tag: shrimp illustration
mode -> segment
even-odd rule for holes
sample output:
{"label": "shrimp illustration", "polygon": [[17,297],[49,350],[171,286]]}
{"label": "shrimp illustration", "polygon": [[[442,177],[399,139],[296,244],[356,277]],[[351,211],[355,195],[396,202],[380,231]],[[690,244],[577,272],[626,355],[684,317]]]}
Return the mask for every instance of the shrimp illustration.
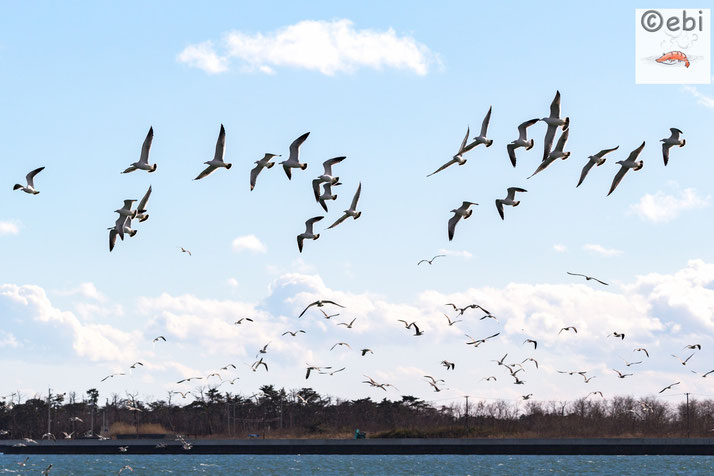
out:
{"label": "shrimp illustration", "polygon": [[684,62],[687,68],[691,65],[687,57],[683,52],[679,51],[671,51],[664,54],[660,57],[655,60],[659,63],[670,65],[676,64],[679,62]]}

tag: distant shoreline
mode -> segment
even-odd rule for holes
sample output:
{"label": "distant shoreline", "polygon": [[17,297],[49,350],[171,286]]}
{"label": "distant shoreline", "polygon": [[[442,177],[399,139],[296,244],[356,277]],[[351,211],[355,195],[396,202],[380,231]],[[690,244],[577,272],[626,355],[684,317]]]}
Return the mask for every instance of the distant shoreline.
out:
{"label": "distant shoreline", "polygon": [[[256,439],[201,439],[189,440],[192,445],[191,450],[184,450],[180,442],[165,439],[79,440],[42,441],[37,444],[27,443],[23,446],[12,446],[23,442],[19,440],[0,440],[0,452],[7,454],[138,454],[249,454],[260,455],[328,454],[403,455],[435,455],[439,454],[462,455],[686,455],[714,455],[714,438],[608,438],[518,439],[414,439]],[[126,452],[120,452],[119,447],[126,447]],[[166,447],[156,447],[162,444]]]}

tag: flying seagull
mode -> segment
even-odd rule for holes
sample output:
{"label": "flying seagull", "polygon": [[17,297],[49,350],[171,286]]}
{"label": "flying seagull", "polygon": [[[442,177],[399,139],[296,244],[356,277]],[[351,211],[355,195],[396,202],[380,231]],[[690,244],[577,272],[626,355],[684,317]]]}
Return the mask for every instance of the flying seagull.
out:
{"label": "flying seagull", "polygon": [[504,216],[503,206],[506,205],[515,207],[519,205],[520,201],[514,200],[516,192],[527,192],[527,190],[521,188],[515,187],[511,187],[507,189],[507,197],[504,199],[497,199],[495,202],[497,209],[502,220],[505,219]]}
{"label": "flying seagull", "polygon": [[125,233],[132,237],[136,235],[137,231],[131,228],[131,218],[127,217],[119,216],[116,222],[114,227],[108,228],[109,232],[109,249],[111,253],[116,244],[116,239],[118,235],[123,241],[123,236]]}
{"label": "flying seagull", "polygon": [[203,163],[209,166],[201,172],[194,180],[199,180],[209,175],[219,168],[223,168],[230,169],[233,164],[224,162],[225,150],[225,129],[222,123],[217,141],[213,160],[205,162]]}
{"label": "flying seagull", "polygon": [[673,354],[671,354],[673,358],[674,357],[676,358],[680,361],[682,365],[686,365],[689,360],[693,357],[694,354],[691,354],[690,356],[683,360],[678,356]]}
{"label": "flying seagull", "polygon": [[627,377],[627,376],[631,376],[635,374],[624,374],[619,371],[615,369],[612,369],[613,371],[617,373],[619,378],[623,379]]}
{"label": "flying seagull", "polygon": [[441,363],[442,367],[443,365],[447,370],[451,370],[455,369],[455,364],[456,363],[445,360],[444,359]]}
{"label": "flying seagull", "polygon": [[332,166],[337,164],[347,158],[345,156],[335,157],[336,158],[329,159],[323,162],[324,173],[312,181],[312,186],[314,195],[316,201],[319,201],[319,195],[320,197],[319,188],[320,184],[325,183],[332,185],[338,184],[339,180],[339,176],[332,176]]}
{"label": "flying seagull", "polygon": [[522,123],[518,126],[519,138],[513,141],[507,145],[507,149],[510,160],[514,168],[516,167],[516,160],[515,149],[522,147],[529,151],[534,145],[534,139],[527,139],[527,128],[539,121],[539,119],[532,119]]}
{"label": "flying seagull", "polygon": [[494,141],[487,138],[487,132],[490,120],[492,109],[490,106],[489,109],[482,123],[482,124],[479,136],[475,137],[472,142],[466,146],[466,150],[470,150],[483,143],[486,147],[490,147]]}
{"label": "flying seagull", "polygon": [[641,153],[645,145],[645,140],[644,142],[637,148],[631,152],[626,160],[615,162],[622,166],[614,178],[609,193],[608,191],[608,196],[616,189],[624,177],[628,170],[632,169],[636,171],[640,170],[643,166],[643,160],[636,160]]}
{"label": "flying seagull", "polygon": [[324,183],[323,186],[323,193],[317,197],[317,201],[327,213],[328,209],[326,203],[327,200],[336,200],[338,196],[332,193],[332,187],[335,186],[342,185],[338,181],[336,184]]}
{"label": "flying seagull", "polygon": [[457,153],[453,156],[451,160],[447,162],[435,171],[427,175],[427,178],[445,169],[454,164],[463,165],[467,162],[467,159],[463,158],[463,155],[467,152],[474,147],[468,148],[467,147],[468,136],[470,135],[470,130],[467,126],[467,131]]}
{"label": "flying seagull", "polygon": [[472,214],[474,210],[469,210],[470,205],[479,205],[476,203],[467,201],[463,201],[462,205],[458,208],[450,210],[454,213],[454,216],[449,219],[448,224],[448,232],[449,242],[453,239],[454,234],[456,225],[462,217],[465,219],[469,218]]}
{"label": "flying seagull", "polygon": [[662,148],[664,163],[665,166],[667,166],[669,160],[669,156],[670,148],[674,146],[682,147],[686,144],[686,140],[679,138],[682,131],[676,128],[670,128],[671,133],[670,137],[660,140],[662,143]]}
{"label": "flying seagull", "polygon": [[588,161],[582,170],[580,178],[576,188],[580,186],[593,166],[600,166],[606,162],[606,158],[604,158],[605,155],[618,149],[620,147],[619,146],[609,149],[604,149],[594,155],[588,156]]}
{"label": "flying seagull", "polygon": [[150,149],[153,139],[153,128],[151,126],[143,143],[140,157],[139,161],[133,163],[126,169],[121,173],[128,173],[132,172],[136,170],[144,170],[150,173],[154,172],[157,168],[157,164],[150,165],[148,162]]}
{"label": "flying seagull", "polygon": [[328,320],[333,317],[336,317],[340,315],[340,313],[332,314],[327,314],[324,310],[320,309],[321,313],[323,314],[324,318]]}
{"label": "flying seagull", "polygon": [[348,343],[344,342],[339,342],[335,344],[330,348],[330,351],[332,351],[335,347],[340,346],[345,346],[350,349],[351,349],[351,347]]}
{"label": "flying seagull", "polygon": [[564,132],[569,128],[569,116],[562,120],[560,117],[560,111],[561,107],[560,100],[560,93],[558,90],[550,106],[550,117],[542,118],[541,121],[545,122],[548,126],[544,142],[544,148],[543,161],[545,161],[551,151],[557,127],[561,127]]}
{"label": "flying seagull", "polygon": [[682,349],[695,350],[701,350],[701,345],[699,344],[693,344],[691,345],[687,345]]}
{"label": "flying seagull", "polygon": [[372,350],[368,348],[365,348],[360,350],[361,354],[361,356],[365,356],[367,352],[368,353],[373,354],[373,352]]}
{"label": "flying seagull", "polygon": [[309,304],[301,313],[298,317],[302,317],[309,308],[313,306],[322,307],[326,304],[329,304],[337,306],[343,308],[345,308],[345,306],[339,304],[333,301],[329,300],[318,300],[314,302]]}
{"label": "flying seagull", "polygon": [[645,353],[648,358],[649,358],[649,354],[647,350],[648,349],[642,348],[637,348],[632,351],[634,352],[639,352],[637,351],[643,352]]}
{"label": "flying seagull", "polygon": [[354,318],[348,323],[339,323],[336,325],[342,325],[351,330],[354,323],[356,320],[356,318]]}
{"label": "flying seagull", "polygon": [[313,225],[324,218],[324,216],[319,216],[308,219],[305,223],[306,229],[304,233],[297,235],[297,241],[300,254],[303,248],[303,241],[306,239],[310,239],[315,240],[319,239],[320,235],[313,232]]}
{"label": "flying seagull", "polygon": [[537,349],[537,341],[536,341],[532,339],[527,339],[522,343],[524,344],[528,343],[532,343],[534,346],[534,350]]}
{"label": "flying seagull", "polygon": [[299,333],[305,333],[305,331],[303,330],[298,330],[294,331],[287,331],[282,334],[282,336],[289,334],[293,337],[297,337],[295,336]]}
{"label": "flying seagull", "polygon": [[444,313],[443,314],[446,319],[447,319],[449,327],[450,326],[451,326],[458,322],[462,322],[462,320],[454,320],[452,321],[450,317]]}
{"label": "flying seagull", "polygon": [[527,178],[530,178],[544,170],[550,165],[558,159],[566,160],[570,156],[571,152],[565,152],[564,149],[567,143],[570,129],[566,129],[561,135],[554,150],[548,153],[548,154],[540,164],[532,175]]}
{"label": "flying seagull", "polygon": [[103,378],[100,382],[103,382],[110,378],[112,378],[118,376],[123,376],[126,374],[124,373],[114,373],[116,374],[111,374]]}
{"label": "flying seagull", "polygon": [[567,327],[561,328],[558,334],[562,333],[564,331],[569,331],[571,330],[575,332],[576,333],[578,332],[576,328],[573,326],[569,326]]}
{"label": "flying seagull", "polygon": [[21,190],[29,194],[37,195],[41,192],[35,189],[34,182],[34,177],[46,167],[40,167],[30,172],[26,175],[26,179],[27,185],[25,186],[18,184],[14,184],[13,190]]}
{"label": "flying seagull", "polygon": [[241,318],[234,322],[234,325],[240,325],[244,321],[254,322],[255,321],[251,318],[245,317],[243,318]]}
{"label": "flying seagull", "polygon": [[190,256],[192,256],[192,255],[191,251],[186,249],[182,247],[179,247],[179,248],[182,253],[186,253]]}
{"label": "flying seagull", "polygon": [[153,343],[158,342],[160,340],[166,342],[166,338],[164,336],[160,335],[161,336],[158,336],[152,340]]}
{"label": "flying seagull", "polygon": [[624,340],[625,336],[625,334],[623,333],[619,333],[615,331],[607,337],[613,336],[616,338],[621,338],[621,340]]}
{"label": "flying seagull", "polygon": [[443,257],[447,256],[442,254],[440,255],[435,255],[432,259],[428,260],[429,259],[423,259],[418,262],[417,265],[419,265],[424,262],[426,262],[431,265],[432,265],[434,260],[439,257]]}
{"label": "flying seagull", "polygon": [[665,387],[657,393],[661,393],[660,394],[673,387],[680,384],[682,382],[678,382],[671,384]]}
{"label": "flying seagull", "polygon": [[500,331],[499,333],[497,333],[482,339],[475,339],[467,334],[464,334],[472,341],[465,343],[468,345],[474,345],[472,346],[477,347],[480,345],[484,343],[488,340],[494,338],[499,335],[500,335]]}
{"label": "flying seagull", "polygon": [[150,186],[145,194],[139,202],[137,206],[137,213],[136,217],[140,222],[144,222],[149,218],[149,214],[145,212],[147,212],[147,204],[152,192],[152,187]]}
{"label": "flying seagull", "polygon": [[265,168],[271,169],[276,163],[270,161],[275,157],[280,157],[280,154],[265,153],[264,158],[255,161],[256,166],[251,170],[250,175],[250,188],[251,192],[255,187],[257,178],[261,171]]}
{"label": "flying seagull", "polygon": [[291,180],[291,168],[299,168],[304,171],[307,167],[307,163],[299,163],[299,150],[301,145],[307,138],[311,132],[307,132],[299,137],[294,141],[292,143],[289,148],[290,152],[288,160],[280,162],[289,180]]}
{"label": "flying seagull", "polygon": [[344,221],[349,217],[353,217],[354,220],[358,219],[361,215],[362,211],[356,211],[357,204],[359,200],[361,192],[361,182],[360,182],[357,190],[354,195],[349,209],[344,211],[344,215],[337,220],[331,225],[327,228],[330,229],[335,227]]}
{"label": "flying seagull", "polygon": [[592,280],[596,281],[601,284],[604,285],[608,285],[608,283],[602,281],[596,278],[582,274],[569,272],[565,272],[568,274],[573,276],[577,276],[584,277],[587,281]]}

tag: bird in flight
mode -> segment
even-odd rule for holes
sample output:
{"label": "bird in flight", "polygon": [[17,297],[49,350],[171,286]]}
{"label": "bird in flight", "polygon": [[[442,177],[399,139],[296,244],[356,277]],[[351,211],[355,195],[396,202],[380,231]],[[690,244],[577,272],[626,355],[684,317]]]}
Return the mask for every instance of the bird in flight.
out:
{"label": "bird in flight", "polygon": [[606,158],[604,158],[605,155],[614,151],[620,147],[618,146],[610,149],[604,149],[592,156],[588,156],[588,161],[582,170],[580,178],[576,188],[580,186],[593,166],[600,166],[606,162]]}
{"label": "bird in flight", "polygon": [[335,344],[330,348],[330,352],[331,351],[335,348],[339,346],[345,346],[350,349],[351,349],[351,347],[348,343],[344,342],[339,342]]}
{"label": "bird in flight", "polygon": [[40,173],[46,167],[41,167],[36,169],[35,169],[30,172],[26,175],[26,181],[27,185],[25,186],[18,184],[14,184],[13,190],[21,190],[29,194],[36,195],[40,193],[39,191],[35,189],[34,183],[34,179],[36,175]]}
{"label": "bird in flight", "polygon": [[607,285],[609,284],[605,282],[593,277],[578,273],[566,272],[568,274],[573,276],[577,276],[584,277],[587,281],[592,280],[596,281],[601,284],[603,285]]}
{"label": "bird in flight", "polygon": [[642,348],[637,348],[632,351],[634,352],[644,352],[646,354],[647,358],[649,358],[649,354],[647,350],[648,349]]}
{"label": "bird in flight", "polygon": [[486,147],[490,147],[494,141],[487,138],[487,133],[489,125],[492,109],[490,106],[486,115],[483,120],[479,136],[475,137],[472,142],[466,146],[466,150],[470,150],[483,143]]}
{"label": "bird in flight", "polygon": [[196,380],[203,379],[203,377],[192,377],[188,378],[182,379],[176,382],[178,384],[185,382],[189,382],[193,380]]}
{"label": "bird in flight", "polygon": [[503,220],[505,219],[504,214],[503,207],[504,205],[516,207],[521,203],[515,200],[515,196],[516,192],[527,192],[527,190],[521,188],[515,187],[509,187],[507,190],[507,197],[504,199],[498,199],[495,201],[496,207],[500,216]]}
{"label": "bird in flight", "polygon": [[539,365],[537,360],[531,357],[527,357],[529,358],[525,358],[521,363],[522,364],[526,362],[527,361],[531,361],[535,364],[536,368],[539,368]]}
{"label": "bird in flight", "polygon": [[194,180],[199,180],[206,177],[218,169],[223,168],[230,169],[233,164],[224,162],[225,150],[225,129],[222,123],[220,130],[215,149],[214,159],[203,163],[209,166],[203,170]]}
{"label": "bird in flight", "polygon": [[643,161],[637,159],[646,145],[644,140],[643,143],[637,148],[631,152],[626,160],[615,162],[621,166],[621,167],[613,179],[610,190],[607,195],[609,196],[618,186],[624,177],[628,170],[632,169],[637,171],[643,168]]}
{"label": "bird in flight", "polygon": [[123,373],[114,373],[116,374],[111,374],[103,378],[100,382],[103,382],[107,380],[108,379],[118,376],[123,376],[127,374]]}
{"label": "bird in flight", "polygon": [[532,343],[534,346],[534,350],[537,349],[537,341],[536,341],[532,339],[527,339],[522,343],[524,344],[528,343]]}
{"label": "bird in flight", "polygon": [[443,314],[446,319],[447,319],[449,327],[450,326],[451,326],[455,324],[455,323],[462,322],[462,320],[454,320],[452,321],[449,317],[449,316],[444,313]]}
{"label": "bird in flight", "polygon": [[664,163],[665,166],[667,166],[669,160],[669,156],[670,150],[673,146],[683,147],[686,143],[686,139],[680,139],[680,135],[682,134],[682,131],[676,128],[670,128],[671,133],[670,137],[659,140],[662,142],[662,148]]}
{"label": "bird in flight", "polygon": [[255,161],[256,166],[251,170],[250,175],[250,188],[251,192],[255,187],[257,178],[261,171],[265,168],[271,169],[276,163],[270,161],[274,158],[282,156],[279,154],[265,153],[263,158]]}
{"label": "bird in flight", "polygon": [[365,356],[368,353],[373,354],[373,352],[372,350],[368,348],[365,348],[360,350],[361,354],[361,356]]}
{"label": "bird in flight", "polygon": [[432,266],[433,262],[433,261],[440,257],[444,257],[447,255],[440,254],[435,256],[429,260],[427,259],[423,259],[418,262],[417,265],[421,265],[420,264],[425,262]]}
{"label": "bird in flight", "polygon": [[289,156],[286,161],[280,162],[289,180],[291,180],[291,170],[294,168],[298,168],[304,171],[307,167],[307,163],[300,163],[299,158],[299,154],[300,148],[311,132],[307,132],[296,139],[292,142],[289,148]]}
{"label": "bird in flight", "polygon": [[594,392],[589,392],[586,398],[590,396],[591,395],[598,395],[602,398],[604,398],[604,397],[601,391],[592,391]]}
{"label": "bird in flight", "polygon": [[471,309],[479,309],[485,313],[490,315],[490,312],[481,306],[477,304],[471,304],[461,308],[452,303],[446,303],[445,305],[453,307],[454,311],[459,311],[459,316],[463,315],[466,310]]}
{"label": "bird in flight", "polygon": [[339,304],[333,301],[329,300],[318,300],[314,302],[309,304],[301,313],[298,317],[302,317],[309,308],[313,306],[317,306],[318,308],[322,307],[327,304],[329,304],[337,306],[343,308],[345,308],[345,306]]}
{"label": "bird in flight", "polygon": [[671,384],[665,387],[657,393],[661,393],[660,394],[674,387],[675,386],[680,384],[682,382],[678,382]]}
{"label": "bird in flight", "polygon": [[455,215],[449,219],[448,224],[448,233],[449,241],[453,240],[456,225],[461,218],[467,219],[472,215],[473,211],[468,208],[473,205],[478,205],[478,203],[471,202],[467,201],[463,201],[462,205],[455,209],[450,210]]}
{"label": "bird in flight", "polygon": [[673,354],[671,354],[673,358],[674,357],[676,358],[680,361],[682,365],[686,365],[689,360],[693,357],[694,354],[691,354],[690,356],[683,360],[678,356]]}
{"label": "bird in flight", "polygon": [[565,327],[561,328],[558,334],[559,335],[564,331],[573,331],[577,334],[578,331],[577,330],[574,326],[567,326],[569,327]]}
{"label": "bird in flight", "polygon": [[534,176],[544,170],[550,165],[558,159],[566,160],[571,154],[571,152],[565,152],[564,149],[568,141],[570,129],[567,129],[562,133],[554,150],[550,152],[544,160],[539,164],[537,168],[531,176],[527,177],[528,179]]}
{"label": "bird in flight", "polygon": [[253,318],[245,317],[243,318],[241,318],[234,322],[234,325],[240,325],[244,322],[242,321],[254,322]]}
{"label": "bird in flight", "polygon": [[467,162],[467,159],[463,158],[464,154],[474,147],[468,148],[467,147],[468,136],[470,135],[470,129],[471,128],[467,127],[467,131],[464,137],[457,153],[453,156],[451,160],[447,162],[432,173],[427,175],[427,178],[449,167],[454,164],[463,165]]}
{"label": "bird in flight", "polygon": [[464,334],[472,341],[465,343],[468,345],[472,345],[475,347],[477,347],[490,339],[494,338],[499,335],[500,335],[500,331],[499,333],[497,333],[482,339],[475,339],[467,334]]}
{"label": "bird in flight", "polygon": [[361,193],[361,181],[354,195],[350,206],[348,210],[344,210],[344,214],[337,220],[333,224],[328,227],[328,229],[332,229],[350,217],[351,217],[355,220],[361,216],[362,212],[360,211],[356,211],[357,204],[359,200]]}
{"label": "bird in flight", "polygon": [[518,126],[519,138],[513,141],[507,145],[507,149],[510,160],[514,168],[516,167],[516,160],[515,149],[522,147],[529,151],[534,145],[534,139],[527,139],[527,128],[539,121],[539,119],[532,119],[522,123]]}
{"label": "bird in flight", "polygon": [[451,370],[455,369],[455,364],[456,363],[445,360],[443,360],[440,364],[446,368],[446,370]]}
{"label": "bird in flight", "polygon": [[293,337],[297,337],[295,336],[299,333],[305,333],[305,331],[303,330],[298,330],[294,331],[287,331],[282,334],[282,336],[289,334]]}
{"label": "bird in flight", "polygon": [[617,373],[619,378],[623,379],[627,377],[627,376],[631,376],[635,374],[624,374],[619,371],[615,369],[612,369],[613,371]]}
{"label": "bird in flight", "polygon": [[418,327],[416,323],[415,322],[410,325],[414,327],[415,332],[414,336],[422,336],[424,333],[424,331],[421,331]]}
{"label": "bird in flight", "polygon": [[550,153],[554,140],[557,128],[561,127],[564,132],[569,128],[569,117],[562,119],[560,118],[561,104],[560,92],[558,90],[551,104],[549,117],[540,119],[548,125],[544,142],[544,146],[543,161],[545,161]]}
{"label": "bird in flight", "polygon": [[319,309],[323,315],[325,319],[329,320],[330,318],[339,316],[340,314],[341,313],[330,314],[328,315],[323,309]]}
{"label": "bird in flight", "polygon": [[322,183],[333,185],[339,184],[339,176],[332,176],[332,166],[337,164],[346,159],[347,158],[344,156],[329,159],[323,162],[324,173],[312,181],[312,187],[316,202],[319,201],[320,193],[319,188]]}
{"label": "bird in flight", "polygon": [[182,247],[179,247],[179,248],[182,253],[186,253],[190,256],[192,256],[192,255],[191,251],[188,250]]}
{"label": "bird in flight", "polygon": [[164,336],[160,335],[153,339],[152,342],[155,343],[161,340],[165,342],[166,342],[166,338]]}
{"label": "bird in flight", "polygon": [[701,350],[701,345],[699,344],[693,344],[691,345],[687,345],[682,349],[697,350]]}
{"label": "bird in flight", "polygon": [[148,162],[150,149],[152,144],[154,134],[153,131],[153,127],[150,128],[144,141],[142,147],[139,161],[133,163],[126,169],[122,172],[123,174],[132,172],[136,170],[144,170],[150,173],[155,172],[157,168],[157,164],[150,165]]}
{"label": "bird in flight", "polygon": [[619,333],[615,331],[616,332],[614,332],[608,336],[608,337],[612,336],[616,338],[621,338],[621,340],[624,340],[625,336],[625,334],[623,333]]}
{"label": "bird in flight", "polygon": [[349,323],[339,323],[336,325],[342,325],[346,327],[348,329],[352,329],[354,323],[356,319],[357,318],[353,318]]}
{"label": "bird in flight", "polygon": [[297,235],[297,241],[300,254],[303,248],[303,241],[306,239],[310,239],[315,240],[319,239],[320,235],[319,233],[315,234],[313,231],[313,225],[324,218],[324,216],[317,216],[309,219],[305,222],[306,230],[304,233]]}

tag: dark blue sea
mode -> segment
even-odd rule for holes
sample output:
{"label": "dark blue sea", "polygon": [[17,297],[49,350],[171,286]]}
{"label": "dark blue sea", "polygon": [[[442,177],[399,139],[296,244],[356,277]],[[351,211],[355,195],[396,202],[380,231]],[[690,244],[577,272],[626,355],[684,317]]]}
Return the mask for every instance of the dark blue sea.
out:
{"label": "dark blue sea", "polygon": [[714,474],[714,456],[462,456],[452,455],[434,456],[310,455],[301,456],[287,455],[270,456],[240,455],[119,455],[103,456],[71,455],[31,456],[24,467],[17,465],[26,458],[18,455],[0,455],[0,474],[39,475],[49,464],[53,465],[49,474],[53,476],[77,475],[81,476],[104,475],[116,475],[123,466],[129,465],[134,471],[124,470],[123,476],[167,474],[188,475],[311,475],[315,474],[336,475],[478,475],[581,474],[604,475],[660,475],[681,474],[689,476]]}

